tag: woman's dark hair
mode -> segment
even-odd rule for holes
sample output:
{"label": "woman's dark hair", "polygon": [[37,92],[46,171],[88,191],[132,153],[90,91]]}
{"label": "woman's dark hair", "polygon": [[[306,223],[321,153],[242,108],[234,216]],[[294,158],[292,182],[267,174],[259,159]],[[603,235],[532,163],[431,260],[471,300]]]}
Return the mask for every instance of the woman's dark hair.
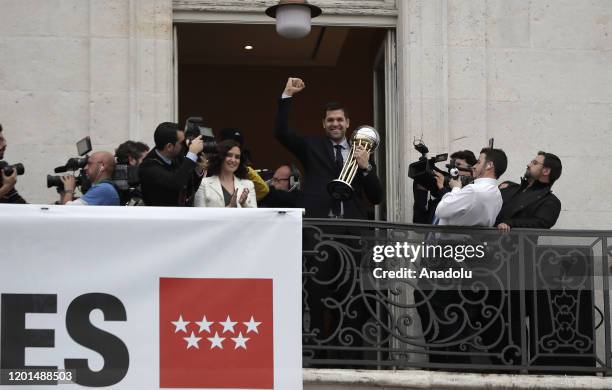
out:
{"label": "woman's dark hair", "polygon": [[[241,149],[239,143],[233,140],[227,140],[217,143],[217,153],[210,156],[209,161],[209,166],[208,171],[209,175],[219,175],[223,162],[226,157],[228,152],[234,147]],[[235,173],[234,172],[235,176],[241,179],[247,179],[247,172],[246,163],[243,155],[241,150],[240,163]]]}

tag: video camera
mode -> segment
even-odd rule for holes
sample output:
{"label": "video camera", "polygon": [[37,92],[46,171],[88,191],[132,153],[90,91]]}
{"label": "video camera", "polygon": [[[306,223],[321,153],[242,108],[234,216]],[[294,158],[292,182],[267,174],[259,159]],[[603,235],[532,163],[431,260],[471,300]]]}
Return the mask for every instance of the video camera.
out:
{"label": "video camera", "polygon": [[[80,188],[84,195],[91,186],[91,182],[87,177],[83,169],[86,165],[88,160],[87,154],[92,151],[91,141],[89,135],[76,143],[78,156],[80,157],[69,158],[65,165],[54,168],[54,173],[61,173],[69,171],[79,171],[78,175],[75,175],[76,186]],[[58,192],[62,192],[64,190],[64,186],[60,176],[47,175],[47,188],[56,187]]]}
{"label": "video camera", "polygon": [[[11,165],[4,161],[0,161],[0,169],[6,176],[10,176],[16,171],[18,176],[19,175],[23,175],[25,171],[24,165],[20,163],[15,164]],[[0,177],[0,187],[3,183],[3,178],[1,174]]]}
{"label": "video camera", "polygon": [[473,178],[469,176],[458,175],[460,171],[471,172],[470,168],[461,168],[457,167],[454,159],[451,159],[450,163],[446,165],[447,171],[443,171],[436,166],[436,163],[448,160],[448,153],[439,154],[428,159],[429,148],[420,140],[414,142],[414,149],[421,153],[419,160],[410,164],[408,172],[408,177],[412,179],[418,184],[425,188],[435,196],[439,190],[436,184],[436,180],[434,172],[439,172],[445,176],[444,185],[448,187],[450,178],[455,179],[459,178],[464,186],[472,182]]}
{"label": "video camera", "polygon": [[199,136],[202,136],[202,140],[204,141],[203,154],[211,154],[216,152],[217,144],[213,133],[211,128],[204,125],[202,117],[189,117],[186,122],[185,127],[185,137],[188,147],[191,141]]}

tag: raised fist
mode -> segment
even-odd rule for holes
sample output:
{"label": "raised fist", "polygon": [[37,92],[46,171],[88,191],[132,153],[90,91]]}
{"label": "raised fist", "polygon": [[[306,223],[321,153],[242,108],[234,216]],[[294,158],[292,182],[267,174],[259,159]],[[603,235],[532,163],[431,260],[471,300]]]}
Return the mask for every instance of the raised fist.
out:
{"label": "raised fist", "polygon": [[297,78],[289,78],[286,85],[284,92],[285,95],[292,96],[305,88],[305,84],[301,79]]}

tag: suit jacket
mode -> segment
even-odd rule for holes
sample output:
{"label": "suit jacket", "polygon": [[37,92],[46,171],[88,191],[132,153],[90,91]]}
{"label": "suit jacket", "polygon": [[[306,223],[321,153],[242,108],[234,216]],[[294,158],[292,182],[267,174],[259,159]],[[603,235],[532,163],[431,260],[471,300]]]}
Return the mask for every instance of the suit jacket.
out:
{"label": "suit jacket", "polygon": [[[195,207],[225,207],[225,203],[221,183],[218,176],[214,175],[203,179],[195,195],[194,203]],[[245,208],[256,208],[257,206],[255,190],[253,182],[247,179],[240,179],[234,176],[234,183],[238,192],[237,196],[239,197],[245,187],[249,192],[246,203]],[[237,203],[238,208],[244,207]]]}
{"label": "suit jacket", "polygon": [[186,157],[173,161],[171,165],[166,164],[157,154],[154,147],[146,156],[139,168],[139,174],[142,190],[143,200],[147,206],[184,206],[185,204],[181,199],[188,195],[194,190],[189,187],[196,184],[199,185],[198,179],[195,179],[195,169],[196,163]]}
{"label": "suit jacket", "polygon": [[[327,136],[303,137],[288,127],[288,119],[292,98],[280,99],[274,132],[276,139],[296,156],[300,161],[304,169],[301,195],[298,201],[298,207],[306,208],[306,216],[313,218],[323,218],[328,217],[333,201],[326,188],[329,182],[338,178],[339,173],[335,163],[333,144]],[[351,184],[355,192],[352,198],[344,202],[344,218],[367,219],[366,208],[361,204],[363,195],[373,204],[377,204],[382,201],[383,193],[381,185],[376,173],[376,167],[371,157],[370,162],[373,168],[366,176],[361,168],[356,173],[355,178]]]}
{"label": "suit jacket", "polygon": [[550,185],[543,183],[537,182],[527,189],[527,182],[521,184],[512,183],[506,188],[501,190],[503,201],[503,206],[497,218],[496,225],[500,223],[505,223],[514,228],[530,228],[549,229],[555,224],[559,216],[561,208],[561,201],[552,193]]}

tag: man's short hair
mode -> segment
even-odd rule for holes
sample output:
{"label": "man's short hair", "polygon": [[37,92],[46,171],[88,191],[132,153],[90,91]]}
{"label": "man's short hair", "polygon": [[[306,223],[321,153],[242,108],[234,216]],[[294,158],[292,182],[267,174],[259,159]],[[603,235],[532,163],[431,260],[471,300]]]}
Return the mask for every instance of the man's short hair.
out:
{"label": "man's short hair", "polygon": [[155,148],[162,151],[166,144],[174,144],[178,141],[177,131],[182,131],[177,123],[169,122],[164,122],[159,124],[154,133]]}
{"label": "man's short hair", "polygon": [[343,111],[345,118],[349,118],[349,115],[347,110],[344,105],[338,102],[328,102],[324,107],[324,108],[322,112],[322,119],[324,119],[327,117],[327,113],[328,111],[341,110]]}
{"label": "man's short hair", "polygon": [[476,164],[477,160],[477,159],[472,151],[468,150],[461,150],[463,151],[458,151],[451,154],[450,158],[453,159],[461,159],[465,160],[468,164],[472,166]]}
{"label": "man's short hair", "polygon": [[116,161],[120,164],[129,164],[129,157],[135,160],[139,159],[143,153],[149,152],[149,147],[145,143],[136,141],[129,140],[119,145],[115,152]]}
{"label": "man's short hair", "polygon": [[551,185],[561,176],[562,170],[562,164],[558,156],[551,153],[548,153],[543,151],[539,151],[538,154],[544,156],[543,166],[550,169],[549,180]]}
{"label": "man's short hair", "polygon": [[490,148],[483,148],[480,153],[484,153],[486,156],[485,162],[489,162],[489,161],[493,162],[494,168],[495,177],[498,178],[506,171],[507,167],[507,157],[504,151],[500,149]]}
{"label": "man's short hair", "polygon": [[2,126],[0,123],[0,132],[2,132]]}

